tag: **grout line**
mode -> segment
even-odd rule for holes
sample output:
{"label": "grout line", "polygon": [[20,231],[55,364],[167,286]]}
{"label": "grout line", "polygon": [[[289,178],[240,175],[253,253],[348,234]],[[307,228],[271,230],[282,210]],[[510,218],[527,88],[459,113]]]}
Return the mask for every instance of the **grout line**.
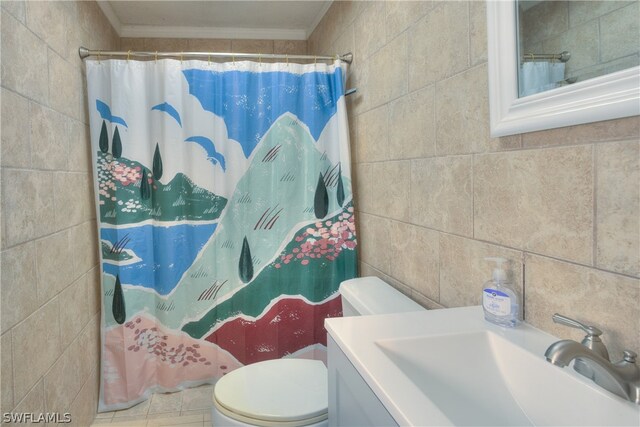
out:
{"label": "grout line", "polygon": [[552,260],[590,269],[619,276],[625,277],[636,280],[640,279],[640,277],[631,275],[629,274],[601,268],[591,265],[583,264],[573,260],[562,259],[552,255],[535,252],[526,249],[515,247],[492,241],[475,238],[468,236],[438,229],[420,224],[416,224],[405,221],[382,216],[376,213],[360,211],[360,215],[364,214],[373,217],[391,220],[401,223],[418,227],[438,232],[442,234],[474,241],[487,244],[501,248],[516,251],[525,254],[547,258]]}
{"label": "grout line", "polygon": [[597,266],[598,254],[598,227],[597,200],[598,188],[597,164],[598,166],[595,143],[592,146],[592,217],[593,224],[592,225],[592,258],[591,262],[593,266]]}
{"label": "grout line", "polygon": [[80,223],[46,234],[36,237],[14,244],[10,246],[3,247],[0,252],[4,252],[8,250],[13,249],[21,245],[27,244],[31,242],[36,242],[43,239],[51,237],[56,234],[64,232],[70,232],[74,228],[81,226],[87,223],[87,222],[91,222],[96,221],[96,218],[91,218]]}

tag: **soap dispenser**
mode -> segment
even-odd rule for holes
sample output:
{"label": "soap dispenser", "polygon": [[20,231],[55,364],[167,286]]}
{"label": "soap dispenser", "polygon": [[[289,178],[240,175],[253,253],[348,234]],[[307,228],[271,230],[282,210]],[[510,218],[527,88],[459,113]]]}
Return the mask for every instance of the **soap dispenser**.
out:
{"label": "soap dispenser", "polygon": [[509,327],[515,327],[519,322],[519,306],[518,295],[513,286],[508,282],[507,273],[504,267],[508,260],[500,257],[488,257],[484,260],[495,262],[496,266],[493,270],[492,279],[486,282],[483,288],[482,301],[485,319],[490,322],[500,326]]}

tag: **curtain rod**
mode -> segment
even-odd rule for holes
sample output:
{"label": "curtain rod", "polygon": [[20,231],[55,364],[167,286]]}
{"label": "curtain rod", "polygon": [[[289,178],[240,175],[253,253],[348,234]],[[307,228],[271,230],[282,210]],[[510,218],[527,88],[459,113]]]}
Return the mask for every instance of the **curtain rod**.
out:
{"label": "curtain rod", "polygon": [[566,62],[570,60],[571,56],[570,52],[564,51],[558,54],[545,54],[527,53],[522,55],[522,62],[549,59],[554,60],[558,60],[562,62]]}
{"label": "curtain rod", "polygon": [[90,56],[105,57],[127,57],[164,58],[170,57],[183,58],[201,58],[205,59],[214,57],[235,58],[282,59],[290,60],[302,59],[327,61],[340,60],[348,64],[352,64],[353,56],[351,52],[341,55],[330,56],[316,55],[302,55],[272,54],[250,53],[203,52],[166,52],[134,51],[111,51],[91,50],[81,46],[78,51],[80,58],[84,59]]}

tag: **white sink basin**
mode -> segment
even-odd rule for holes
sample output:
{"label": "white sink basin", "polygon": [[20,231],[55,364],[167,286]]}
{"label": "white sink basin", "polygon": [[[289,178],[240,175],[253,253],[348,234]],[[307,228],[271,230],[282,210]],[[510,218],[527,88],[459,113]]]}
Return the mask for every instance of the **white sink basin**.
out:
{"label": "white sink basin", "polygon": [[568,367],[563,369],[548,363],[544,357],[545,348],[558,339],[526,324],[512,330],[498,327],[483,321],[481,307],[473,307],[404,314],[329,320],[326,325],[332,336],[397,422],[401,425],[487,425],[495,426],[558,425],[584,426],[627,425],[639,426],[640,422],[640,407],[600,388]]}

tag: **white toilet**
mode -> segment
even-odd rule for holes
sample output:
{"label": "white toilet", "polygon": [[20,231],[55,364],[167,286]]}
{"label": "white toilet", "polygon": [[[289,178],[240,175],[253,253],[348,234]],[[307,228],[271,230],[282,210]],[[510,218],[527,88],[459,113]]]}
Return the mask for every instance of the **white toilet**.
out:
{"label": "white toilet", "polygon": [[[326,367],[322,361],[289,358],[266,361],[244,366],[222,377],[215,385],[213,396],[212,423],[214,427],[227,426],[243,426],[324,427],[328,425],[328,376]],[[344,281],[340,287],[344,316],[355,316],[420,311],[425,309],[377,277],[365,277]]]}

